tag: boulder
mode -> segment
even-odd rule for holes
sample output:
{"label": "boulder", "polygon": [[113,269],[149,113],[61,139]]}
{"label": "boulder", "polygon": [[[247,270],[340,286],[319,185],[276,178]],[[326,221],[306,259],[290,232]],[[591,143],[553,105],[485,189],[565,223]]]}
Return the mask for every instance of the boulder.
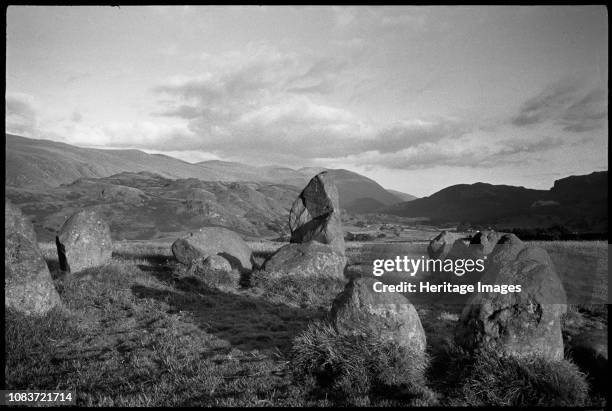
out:
{"label": "boulder", "polygon": [[425,352],[426,344],[426,337],[416,309],[404,295],[397,293],[374,292],[373,285],[377,279],[362,277],[351,280],[333,302],[330,314],[331,322],[340,333],[354,333],[365,328],[380,336],[381,340],[392,340],[404,347],[413,348],[418,352]]}
{"label": "boulder", "polygon": [[16,232],[8,234],[5,238],[5,307],[10,308],[27,315],[43,315],[51,309],[61,304],[60,298],[54,285],[48,267],[42,254],[37,245],[20,233]]}
{"label": "boulder", "polygon": [[473,236],[470,241],[469,248],[473,250],[477,250],[474,255],[482,256],[489,255],[493,250],[497,243],[505,233],[493,231],[494,230],[484,230],[480,231]]}
{"label": "boulder", "polygon": [[450,251],[456,241],[460,239],[460,235],[456,233],[452,233],[447,231],[443,231],[431,240],[427,248],[427,251],[430,258],[435,259],[444,259]]}
{"label": "boulder", "polygon": [[286,275],[293,276],[297,275],[308,277],[321,277],[344,278],[344,271],[347,261],[346,257],[331,246],[327,244],[322,244],[315,241],[299,244],[289,244],[280,248],[269,258],[263,263],[263,269],[273,277]]}
{"label": "boulder", "polygon": [[567,298],[562,284],[546,251],[538,247],[528,246],[511,233],[502,236],[489,256],[487,264],[480,283],[495,285],[521,285],[521,292],[510,293],[486,292],[474,293],[467,302],[461,315],[456,331],[456,340],[460,345],[469,350],[487,349],[505,355],[521,356],[534,354],[553,360],[562,360],[564,351],[561,330],[561,315],[567,311]]}
{"label": "boulder", "polygon": [[172,245],[172,250],[173,254],[178,261],[184,264],[189,264],[193,259],[215,255],[220,255],[230,263],[233,268],[237,268],[241,272],[252,270],[252,251],[240,235],[228,229],[221,227],[204,227],[199,230],[188,234],[187,236],[177,240]]}
{"label": "boulder", "polygon": [[[470,238],[459,238],[454,243],[443,260],[444,266],[448,260],[454,260],[455,271],[433,270],[432,275],[431,282],[437,284],[441,285],[445,283],[455,284],[460,286],[471,285],[476,289],[478,283],[481,279],[484,272],[476,270],[474,265],[472,265],[471,272],[467,272],[464,261],[462,270],[455,268],[459,266],[457,260],[473,260],[475,265],[478,260],[484,257],[478,248],[474,248],[469,244]],[[436,303],[458,305],[463,306],[473,293],[462,294],[450,292],[440,292],[431,296]],[[483,259],[482,264],[487,262]]]}
{"label": "boulder", "polygon": [[224,257],[217,255],[212,255],[210,256],[197,258],[191,261],[187,270],[188,275],[191,275],[200,279],[205,284],[211,287],[228,286],[235,288],[239,286],[241,276],[237,269],[232,269],[231,265]]}
{"label": "boulder", "polygon": [[479,259],[491,253],[498,241],[505,233],[498,232],[491,230],[486,230],[476,233],[475,236],[462,238],[459,234],[444,231],[430,241],[428,248],[428,254],[430,258],[437,258],[442,259],[446,258],[453,259],[464,259],[469,258],[474,259]]}
{"label": "boulder", "polygon": [[444,258],[445,259],[450,259],[454,260],[459,259],[469,259],[467,258],[476,259],[483,257],[470,246],[470,239],[460,238],[454,242]]}
{"label": "boulder", "polygon": [[75,273],[85,269],[102,265],[108,262],[112,256],[112,244],[110,228],[108,224],[98,213],[93,210],[83,210],[74,214],[63,224],[56,239],[56,244],[60,266],[60,270]]}
{"label": "boulder", "polygon": [[8,200],[5,200],[5,237],[12,233],[19,233],[35,244],[37,244],[37,238],[32,224],[28,218],[23,214],[19,207],[16,206]]}
{"label": "boulder", "polygon": [[230,263],[223,257],[219,255],[211,255],[205,259],[202,263],[202,268],[209,270],[226,272],[231,271],[232,268]]}
{"label": "boulder", "polygon": [[338,252],[344,255],[345,251],[344,237],[340,217],[340,211],[338,191],[330,175],[325,171],[313,177],[294,202],[291,208],[289,218],[289,225],[291,232],[291,243],[303,243],[314,240],[324,244],[328,244]]}

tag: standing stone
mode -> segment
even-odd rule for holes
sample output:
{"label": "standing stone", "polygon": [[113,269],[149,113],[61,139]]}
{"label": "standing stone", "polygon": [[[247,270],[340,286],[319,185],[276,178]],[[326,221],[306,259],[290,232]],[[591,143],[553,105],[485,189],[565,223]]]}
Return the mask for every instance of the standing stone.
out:
{"label": "standing stone", "polygon": [[190,264],[192,260],[213,255],[219,255],[227,260],[233,268],[237,268],[241,272],[252,270],[252,251],[240,235],[226,228],[220,227],[204,227],[197,231],[190,233],[186,236],[175,241],[172,245],[172,250],[173,254],[178,261],[184,264]]}
{"label": "standing stone", "polygon": [[34,228],[29,219],[24,215],[20,209],[7,199],[5,202],[5,239],[9,234],[16,233],[20,233],[34,244],[37,244],[37,240]]}
{"label": "standing stone", "polygon": [[329,244],[337,252],[344,254],[345,250],[344,236],[341,223],[338,191],[330,175],[325,171],[313,177],[294,202],[290,211],[289,222],[291,233],[291,243],[303,243],[314,240],[324,244]]}
{"label": "standing stone", "polygon": [[378,293],[373,290],[373,285],[377,280],[370,278],[363,277],[351,280],[333,302],[330,314],[331,320],[338,331],[342,333],[355,333],[362,329],[366,329],[380,336],[381,340],[391,340],[402,346],[424,353],[426,346],[426,337],[416,309],[404,295],[397,293]]}
{"label": "standing stone", "polygon": [[452,248],[455,242],[460,238],[459,234],[446,231],[443,231],[431,240],[427,248],[427,251],[430,258],[435,259],[444,259],[448,254]]}
{"label": "standing stone", "polygon": [[56,243],[59,261],[61,270],[75,273],[85,269],[102,265],[109,261],[112,256],[112,244],[110,228],[107,222],[104,221],[98,213],[93,210],[83,210],[71,216],[64,224],[61,228],[59,234],[56,238]]}
{"label": "standing stone", "polygon": [[482,256],[489,255],[493,250],[496,245],[503,235],[507,233],[498,232],[491,230],[484,230],[475,234],[472,238],[469,245],[470,249],[477,250],[474,254]]}
{"label": "standing stone", "polygon": [[5,238],[5,307],[10,308],[27,315],[43,315],[54,307],[61,304],[60,298],[54,285],[48,268],[44,258],[37,245],[20,233],[9,233]]}
{"label": "standing stone", "polygon": [[538,247],[528,246],[511,233],[502,236],[489,256],[489,261],[481,280],[482,284],[512,285],[521,285],[521,292],[503,294],[496,292],[484,292],[476,293],[470,297],[461,315],[456,331],[456,340],[460,345],[469,350],[488,349],[501,354],[521,356],[534,354],[554,360],[563,360],[563,341],[561,331],[561,315],[567,311],[567,300],[563,286],[546,251]]}
{"label": "standing stone", "polygon": [[319,277],[344,278],[344,269],[347,261],[346,257],[327,244],[322,244],[315,241],[311,241],[303,244],[289,244],[282,247],[278,250],[264,263],[263,268],[271,277],[290,276]]}

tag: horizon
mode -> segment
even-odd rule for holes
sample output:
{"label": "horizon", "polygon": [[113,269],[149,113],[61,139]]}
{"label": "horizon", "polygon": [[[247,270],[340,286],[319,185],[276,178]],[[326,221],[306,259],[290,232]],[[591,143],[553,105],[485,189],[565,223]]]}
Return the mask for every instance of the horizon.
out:
{"label": "horizon", "polygon": [[424,198],[451,185],[481,182],[548,190],[556,179],[608,169],[607,149],[608,27],[605,6],[362,6],[358,7],[298,6],[150,6],[110,7],[10,6],[7,10],[5,133],[99,149],[135,149],[151,154],[162,154],[193,164],[211,159],[259,166],[344,168],[372,179],[384,187]]}
{"label": "horizon", "polygon": [[[569,177],[576,176],[583,176],[592,174],[598,172],[606,172],[609,170],[606,169],[602,170],[595,170],[582,174],[573,174],[560,177],[552,181],[549,188],[544,189],[540,189],[532,187],[519,185],[500,184],[496,184],[484,181],[464,182],[447,186],[429,194],[421,196],[417,196],[409,192],[406,192],[388,187],[373,179],[377,183],[386,190],[394,190],[420,198],[428,197],[454,185],[467,185],[484,184],[502,186],[510,186],[535,190],[550,190],[554,185],[555,181]],[[276,165],[272,164],[263,166],[254,165],[240,162],[220,160],[220,159],[205,160],[197,162],[191,162],[163,153],[150,153],[144,150],[136,148],[130,149],[144,153],[153,155],[156,154],[162,155],[193,165],[210,162],[218,162],[235,164],[240,165],[245,165],[255,167],[264,167],[287,168],[294,171],[299,171],[310,167],[291,168],[293,167]],[[89,148],[105,150],[129,150],[126,148],[112,148],[89,147],[73,145],[74,147],[83,148]],[[337,169],[325,168],[329,170],[342,170],[357,173],[357,171],[344,168],[335,168]],[[10,134],[14,137],[36,140],[31,138],[9,133],[4,134]],[[47,139],[39,139],[43,141]]]}

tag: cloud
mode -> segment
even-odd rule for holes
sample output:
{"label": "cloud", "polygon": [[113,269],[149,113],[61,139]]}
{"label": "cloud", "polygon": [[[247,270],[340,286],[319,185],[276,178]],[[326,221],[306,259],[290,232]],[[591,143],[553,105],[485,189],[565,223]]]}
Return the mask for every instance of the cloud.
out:
{"label": "cloud", "polygon": [[7,93],[5,99],[6,106],[5,119],[5,130],[9,133],[34,137],[36,135],[38,124],[38,119],[36,105],[36,101],[34,97],[30,95],[22,93]]}
{"label": "cloud", "polygon": [[547,151],[562,146],[565,142],[559,138],[546,137],[539,139],[508,139],[495,142],[483,142],[481,138],[465,136],[464,137],[436,142],[428,142],[395,152],[384,153],[377,151],[372,151],[343,159],[347,164],[359,164],[365,166],[375,166],[380,168],[409,170],[433,168],[439,166],[486,168],[512,164],[524,165],[533,159],[532,155]]}
{"label": "cloud", "polygon": [[601,88],[595,88],[582,98],[569,106],[564,112],[559,122],[564,126],[564,130],[574,132],[581,132],[601,128],[603,127],[607,118],[607,91]]}
{"label": "cloud", "polygon": [[370,141],[363,147],[365,151],[376,150],[382,153],[390,153],[427,142],[435,142],[447,138],[457,138],[467,132],[466,126],[461,124],[457,121],[449,119],[440,119],[433,121],[425,121],[417,119],[405,121],[390,126],[380,131],[376,139]]}
{"label": "cloud", "polygon": [[343,30],[355,29],[364,30],[375,30],[380,33],[385,30],[389,32],[395,31],[399,28],[406,28],[416,31],[421,31],[427,29],[432,22],[428,17],[428,9],[423,7],[398,6],[380,7],[336,6],[332,8],[336,30]]}
{"label": "cloud", "polygon": [[76,123],[80,123],[81,122],[83,117],[82,114],[76,111],[72,113],[71,120]]}
{"label": "cloud", "polygon": [[575,79],[565,79],[548,86],[537,95],[523,103],[516,115],[511,118],[511,123],[518,127],[522,127],[549,122],[562,127],[563,131],[574,132],[580,132],[602,128],[607,117],[607,92],[600,87],[589,88],[585,82]]}
{"label": "cloud", "polygon": [[[430,168],[439,165],[479,167],[492,167],[499,164],[528,161],[530,156],[560,146],[563,140],[544,138],[495,140],[476,126],[454,118],[409,118],[389,124],[377,125],[343,107],[331,105],[319,91],[337,72],[350,73],[350,63],[336,57],[311,56],[307,59],[273,49],[253,46],[244,53],[232,53],[215,57],[207,55],[209,71],[195,77],[176,77],[155,88],[155,92],[167,98],[163,104],[165,108],[155,114],[183,121],[188,131],[183,137],[177,129],[172,138],[173,149],[203,151],[224,158],[239,161],[305,165],[337,161],[396,169]],[[565,121],[571,122],[583,108],[601,99],[599,94],[588,95],[579,100],[573,99],[580,87],[572,83],[551,88],[524,105],[525,123],[551,117],[555,107],[567,108]],[[151,139],[149,148],[162,149],[165,139],[157,143]]]}
{"label": "cloud", "polygon": [[342,57],[307,54],[282,53],[278,49],[252,44],[242,53],[228,53],[218,56],[204,55],[208,70],[196,77],[174,77],[154,88],[155,92],[164,98],[162,104],[164,108],[154,114],[185,121],[190,132],[187,138],[176,137],[175,145],[180,144],[182,149],[203,150],[225,158],[237,160],[260,160],[284,164],[309,163],[315,159],[344,157],[370,151],[388,153],[447,138],[454,138],[464,133],[468,127],[450,118],[407,119],[383,126],[376,126],[348,109],[326,102],[326,94],[344,83],[353,84],[363,81],[363,74],[355,71],[351,60],[360,52],[351,45],[346,46],[352,51]]}

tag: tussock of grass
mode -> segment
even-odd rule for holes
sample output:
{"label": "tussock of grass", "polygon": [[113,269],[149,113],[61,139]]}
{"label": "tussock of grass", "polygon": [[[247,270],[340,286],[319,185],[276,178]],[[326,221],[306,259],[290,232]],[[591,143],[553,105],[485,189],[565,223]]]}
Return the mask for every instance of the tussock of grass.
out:
{"label": "tussock of grass", "polygon": [[254,271],[251,275],[248,282],[251,287],[261,290],[262,297],[274,302],[279,303],[307,308],[320,309],[329,309],[333,300],[344,288],[345,280],[327,277],[309,277],[291,276],[275,277],[264,271]]}
{"label": "tussock of grass", "polygon": [[425,354],[402,347],[391,341],[382,341],[365,329],[353,334],[339,334],[329,322],[314,322],[294,340],[291,357],[291,365],[294,378],[301,384],[305,384],[320,393],[326,393],[340,403],[348,402],[353,405],[370,405],[370,400],[382,397],[383,401],[396,400],[413,401],[409,404],[431,405],[435,400],[433,393],[426,387],[424,375],[429,361]]}
{"label": "tussock of grass", "polygon": [[473,406],[489,405],[498,406],[582,406],[586,405],[589,389],[586,377],[575,364],[567,360],[551,361],[541,357],[500,357],[496,353],[482,352],[472,359],[460,358],[455,362],[456,370],[461,369],[457,381],[463,381],[457,391],[465,404]]}

